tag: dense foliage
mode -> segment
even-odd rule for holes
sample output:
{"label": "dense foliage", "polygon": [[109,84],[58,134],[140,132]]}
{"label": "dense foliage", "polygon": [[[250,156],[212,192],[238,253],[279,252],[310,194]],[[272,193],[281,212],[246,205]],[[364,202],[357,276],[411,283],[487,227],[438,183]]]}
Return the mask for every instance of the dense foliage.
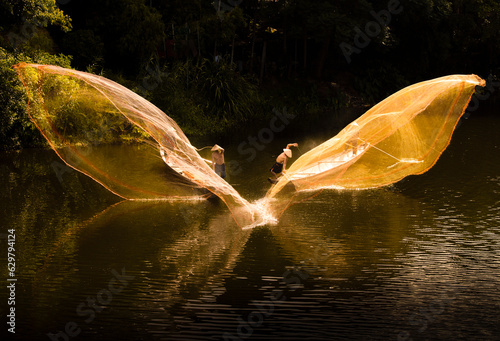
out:
{"label": "dense foliage", "polygon": [[483,77],[500,74],[500,4],[495,0],[326,0],[318,1],[298,0],[86,0],[2,0],[0,6],[0,141],[3,149],[43,145],[43,141],[26,114],[26,95],[11,66],[21,61],[61,65],[100,74],[120,82],[150,100],[175,119],[189,135],[223,134],[240,127],[269,120],[274,108],[288,107],[289,111],[311,118],[359,103],[371,104],[411,83],[452,73],[476,73]]}

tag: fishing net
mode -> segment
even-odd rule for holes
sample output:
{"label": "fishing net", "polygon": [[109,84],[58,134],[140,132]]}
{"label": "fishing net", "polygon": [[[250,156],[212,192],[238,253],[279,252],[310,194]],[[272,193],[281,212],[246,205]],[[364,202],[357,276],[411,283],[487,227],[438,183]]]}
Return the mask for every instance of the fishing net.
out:
{"label": "fishing net", "polygon": [[[54,66],[21,63],[15,67],[28,93],[30,117],[65,164],[89,176],[120,197],[139,200],[162,200],[204,198],[214,194],[225,202],[239,226],[259,225],[269,214],[267,202],[274,202],[272,211],[281,206],[283,212],[293,200],[310,191],[328,188],[349,189],[362,189],[380,187],[396,182],[409,175],[422,173],[431,168],[448,145],[455,127],[468,104],[476,86],[485,86],[484,80],[474,75],[454,75],[419,83],[403,89],[375,106],[332,138],[298,158],[259,203],[251,205],[231,186],[217,175],[191,144],[177,124],[158,108],[137,94],[118,84],[100,76]],[[278,205],[274,199],[279,194],[288,200],[281,200]],[[130,143],[130,147],[122,148],[125,143]]]}
{"label": "fishing net", "polygon": [[[230,209],[238,225],[245,226],[254,223],[252,207],[234,188],[212,171],[206,160],[201,157],[175,122],[158,108],[132,91],[104,77],[54,66],[22,63],[14,66],[28,93],[30,117],[55,151],[66,164],[55,168],[71,167],[89,176],[117,195],[125,199],[148,200],[162,200],[204,198],[214,194],[221,198]],[[121,148],[126,143],[130,144],[131,148]]]}
{"label": "fishing net", "polygon": [[267,198],[274,197],[285,188],[292,188],[297,191],[315,190],[327,188],[350,189],[363,189],[379,187],[394,183],[409,175],[424,173],[432,167],[449,144],[454,129],[465,110],[476,87],[485,85],[485,81],[475,75],[453,75],[415,84],[403,89],[376,105],[341,131],[336,136],[304,154],[294,162],[277,184],[268,191]]}

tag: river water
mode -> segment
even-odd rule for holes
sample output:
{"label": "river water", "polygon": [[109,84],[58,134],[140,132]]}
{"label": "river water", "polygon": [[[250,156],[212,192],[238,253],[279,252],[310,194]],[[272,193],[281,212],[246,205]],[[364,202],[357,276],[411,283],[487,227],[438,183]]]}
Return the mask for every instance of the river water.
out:
{"label": "river water", "polygon": [[[0,169],[1,233],[2,255],[0,305],[3,318],[0,334],[14,340],[430,340],[500,340],[499,310],[500,306],[500,162],[500,120],[498,115],[476,113],[457,128],[450,145],[433,169],[423,175],[410,177],[390,187],[364,191],[325,191],[310,200],[291,206],[276,224],[241,231],[234,223],[226,207],[217,200],[186,202],[123,202],[89,178],[61,166],[56,155],[51,150],[29,150],[1,155]],[[318,142],[310,136],[291,141],[274,140],[253,158],[237,153],[237,146],[226,146],[226,159],[235,161],[228,181],[250,202],[262,197],[268,188],[267,177],[274,158],[286,142],[298,142],[304,150]],[[9,296],[7,258],[7,229],[15,229],[15,338],[8,330]]]}

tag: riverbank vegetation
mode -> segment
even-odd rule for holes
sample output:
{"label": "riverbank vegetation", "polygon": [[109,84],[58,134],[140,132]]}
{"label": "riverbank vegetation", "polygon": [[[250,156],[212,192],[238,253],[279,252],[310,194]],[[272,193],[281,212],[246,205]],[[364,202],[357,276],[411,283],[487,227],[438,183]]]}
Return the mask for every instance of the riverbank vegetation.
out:
{"label": "riverbank vegetation", "polygon": [[[494,79],[500,74],[500,4],[494,0],[411,0],[336,0],[320,1],[298,0],[233,0],[229,1],[181,0],[59,0],[3,0],[0,5],[0,141],[2,150],[44,146],[45,142],[27,115],[25,91],[11,65],[21,62],[60,65],[105,76],[126,86],[149,100],[174,119],[189,136],[204,137],[218,137],[232,135],[267,125],[276,110],[286,110],[297,117],[292,125],[309,128],[308,122],[326,122],[343,125],[352,111],[346,109],[371,105],[409,84],[447,74],[473,73]],[[498,98],[498,90],[491,96]]]}

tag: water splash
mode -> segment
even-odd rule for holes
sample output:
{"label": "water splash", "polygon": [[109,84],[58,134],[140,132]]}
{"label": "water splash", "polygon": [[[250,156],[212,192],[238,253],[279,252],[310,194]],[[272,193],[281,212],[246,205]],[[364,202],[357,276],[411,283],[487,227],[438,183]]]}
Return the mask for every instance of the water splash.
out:
{"label": "water splash", "polygon": [[251,229],[259,226],[270,225],[276,225],[278,222],[278,218],[276,218],[276,214],[273,203],[277,199],[269,198],[262,198],[251,203],[251,208],[254,214],[255,222],[249,225],[243,227],[243,229]]}

